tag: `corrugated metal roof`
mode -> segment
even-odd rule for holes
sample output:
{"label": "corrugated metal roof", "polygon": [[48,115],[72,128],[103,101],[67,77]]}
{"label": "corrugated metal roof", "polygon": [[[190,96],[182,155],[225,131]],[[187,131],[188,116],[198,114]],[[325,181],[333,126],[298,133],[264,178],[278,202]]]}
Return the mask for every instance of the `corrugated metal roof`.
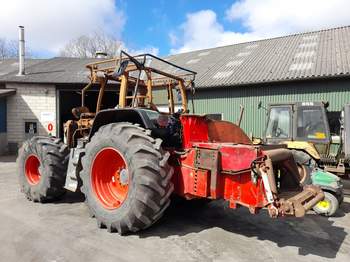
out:
{"label": "corrugated metal roof", "polygon": [[[173,63],[197,72],[196,87],[202,88],[206,87],[233,86],[278,81],[286,81],[317,78],[346,76],[350,76],[350,26],[337,28],[280,37],[196,51],[169,56],[164,59]],[[86,83],[88,72],[84,65],[96,59],[60,58],[53,58],[29,67],[25,76],[16,76],[14,72],[0,77],[0,81],[7,82],[70,83]],[[171,67],[162,65],[160,69],[167,71],[172,71]]]}
{"label": "corrugated metal roof", "polygon": [[[196,83],[196,87],[207,87],[230,86],[260,83],[278,81],[286,81],[304,79],[344,76],[350,76],[350,26],[299,34],[251,42],[209,49],[171,56],[167,59],[172,62],[186,67],[186,62],[201,59],[196,63],[187,64],[187,67],[198,72]],[[202,56],[203,52],[208,55]]]}

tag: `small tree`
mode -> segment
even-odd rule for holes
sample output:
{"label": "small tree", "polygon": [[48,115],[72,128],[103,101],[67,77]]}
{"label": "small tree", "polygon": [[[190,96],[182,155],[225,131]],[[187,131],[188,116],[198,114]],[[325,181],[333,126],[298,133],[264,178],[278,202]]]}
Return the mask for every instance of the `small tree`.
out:
{"label": "small tree", "polygon": [[7,40],[4,38],[0,38],[0,60],[1,60],[9,58],[16,58],[18,55],[18,42],[17,42],[13,40]]}
{"label": "small tree", "polygon": [[95,57],[96,52],[102,52],[106,53],[108,57],[112,57],[116,55],[121,45],[121,42],[114,38],[102,32],[94,32],[93,34],[80,36],[77,38],[72,40],[61,49],[60,55],[64,57],[71,57],[90,58]]}

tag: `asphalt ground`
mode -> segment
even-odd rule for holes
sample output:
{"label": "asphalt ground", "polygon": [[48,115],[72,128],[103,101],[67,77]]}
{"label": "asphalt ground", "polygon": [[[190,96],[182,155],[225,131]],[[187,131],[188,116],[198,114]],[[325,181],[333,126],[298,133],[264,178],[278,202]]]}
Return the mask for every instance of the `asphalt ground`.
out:
{"label": "asphalt ground", "polygon": [[35,262],[46,261],[140,261],[282,261],[350,261],[350,198],[346,197],[336,217],[330,218],[319,216],[311,212],[303,218],[299,219],[292,218],[270,219],[264,210],[258,215],[251,215],[245,207],[231,211],[224,202],[217,201],[206,204],[188,201],[171,206],[161,220],[149,229],[137,234],[121,236],[116,233],[109,233],[104,229],[98,229],[95,219],[89,217],[83,195],[69,193],[59,202],[42,204],[29,202],[19,190],[14,157],[0,157],[0,261],[31,261]]}

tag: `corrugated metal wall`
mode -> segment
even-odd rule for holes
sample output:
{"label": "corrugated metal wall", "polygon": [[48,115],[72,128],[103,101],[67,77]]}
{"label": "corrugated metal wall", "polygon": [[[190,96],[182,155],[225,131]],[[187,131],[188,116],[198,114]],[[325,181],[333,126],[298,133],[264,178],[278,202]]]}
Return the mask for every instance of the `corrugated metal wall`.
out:
{"label": "corrugated metal wall", "polygon": [[195,95],[195,107],[196,113],[223,113],[223,119],[236,122],[239,116],[240,104],[244,105],[245,110],[241,127],[244,129],[247,134],[251,133],[255,136],[262,136],[266,120],[266,111],[263,109],[258,109],[258,104],[260,100],[265,107],[270,103],[298,101],[330,101],[329,111],[339,111],[344,104],[350,102],[350,79],[343,79],[341,80],[326,80],[284,83],[269,84],[258,86],[235,87],[222,89],[198,90]]}
{"label": "corrugated metal wall", "polygon": [[0,133],[5,133],[6,131],[6,98],[0,98]]}

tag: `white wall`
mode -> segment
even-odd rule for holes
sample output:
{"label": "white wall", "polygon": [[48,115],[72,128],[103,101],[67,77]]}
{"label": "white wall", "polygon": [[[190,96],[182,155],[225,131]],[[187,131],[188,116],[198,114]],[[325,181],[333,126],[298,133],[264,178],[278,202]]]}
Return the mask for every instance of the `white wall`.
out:
{"label": "white wall", "polygon": [[[24,131],[25,121],[32,120],[37,121],[38,129],[37,135],[48,135],[49,133],[47,129],[48,124],[52,123],[53,126],[52,135],[56,135],[56,90],[54,85],[38,84],[16,84],[6,84],[6,88],[16,89],[16,94],[7,98],[7,139],[9,144],[13,144],[17,143],[19,146],[25,139],[25,129]],[[42,118],[42,113],[50,113],[54,117],[51,122]]]}

